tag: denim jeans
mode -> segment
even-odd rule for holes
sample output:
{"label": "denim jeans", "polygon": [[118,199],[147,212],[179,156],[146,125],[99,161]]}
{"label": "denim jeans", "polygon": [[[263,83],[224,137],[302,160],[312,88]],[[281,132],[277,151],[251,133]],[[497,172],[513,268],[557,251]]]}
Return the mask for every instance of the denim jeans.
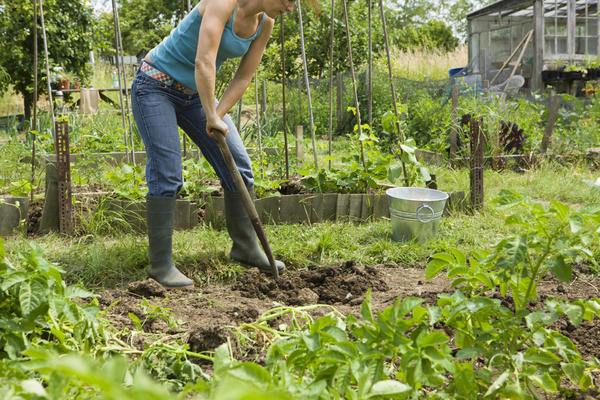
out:
{"label": "denim jeans", "polygon": [[[214,169],[224,188],[230,191],[236,191],[232,178],[217,144],[205,131],[206,119],[198,94],[186,94],[169,86],[138,71],[132,85],[132,108],[135,121],[145,146],[147,158],[146,169],[146,179],[148,186],[148,196],[175,197],[182,187],[182,158],[178,125],[199,148],[204,156]],[[244,181],[249,188],[253,186],[252,164],[238,132],[231,118],[227,114],[223,119],[229,130],[226,141]]]}

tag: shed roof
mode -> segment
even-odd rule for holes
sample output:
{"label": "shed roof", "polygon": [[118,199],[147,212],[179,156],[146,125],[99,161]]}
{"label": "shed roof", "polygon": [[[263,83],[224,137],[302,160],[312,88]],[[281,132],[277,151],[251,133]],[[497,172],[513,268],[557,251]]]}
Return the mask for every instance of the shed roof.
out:
{"label": "shed roof", "polygon": [[467,18],[470,19],[491,14],[498,12],[509,10],[518,10],[529,6],[533,4],[534,0],[501,0],[487,6],[473,12],[467,15]]}

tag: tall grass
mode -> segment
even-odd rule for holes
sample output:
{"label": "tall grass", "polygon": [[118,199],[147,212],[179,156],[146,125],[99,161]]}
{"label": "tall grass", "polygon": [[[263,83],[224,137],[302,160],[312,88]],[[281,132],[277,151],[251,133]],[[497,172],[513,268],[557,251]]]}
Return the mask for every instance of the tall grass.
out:
{"label": "tall grass", "polygon": [[[448,70],[452,68],[466,66],[468,62],[468,47],[463,45],[459,47],[453,52],[444,52],[433,50],[427,50],[417,49],[409,51],[402,51],[395,49],[391,49],[391,60],[393,73],[395,77],[399,77],[414,80],[434,79],[435,80],[448,78]],[[387,63],[386,58],[379,58],[378,63],[384,66],[382,63]]]}

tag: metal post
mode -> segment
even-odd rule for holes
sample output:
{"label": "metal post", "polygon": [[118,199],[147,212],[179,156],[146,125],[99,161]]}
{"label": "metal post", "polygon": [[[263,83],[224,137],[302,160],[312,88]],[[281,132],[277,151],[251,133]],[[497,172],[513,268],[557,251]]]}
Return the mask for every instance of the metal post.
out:
{"label": "metal post", "polygon": [[62,234],[72,235],[73,231],[72,199],[70,169],[69,137],[68,130],[68,121],[57,121],[55,124],[55,135],[56,163],[58,183],[59,222],[59,229]]}
{"label": "metal post", "polygon": [[483,118],[477,119],[472,117],[470,121],[471,151],[470,189],[470,198],[473,209],[480,210],[483,208],[484,199],[483,186],[483,148],[484,144],[483,131]]}

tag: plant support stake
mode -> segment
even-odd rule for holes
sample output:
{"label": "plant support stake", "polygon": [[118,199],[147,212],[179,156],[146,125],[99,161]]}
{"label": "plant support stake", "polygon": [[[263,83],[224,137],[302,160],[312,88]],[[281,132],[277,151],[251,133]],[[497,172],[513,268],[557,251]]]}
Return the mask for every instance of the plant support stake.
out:
{"label": "plant support stake", "polygon": [[286,75],[285,70],[285,52],[284,17],[283,13],[280,17],[280,21],[281,25],[280,29],[281,51],[282,77],[282,100],[283,122],[284,143],[285,149],[286,180],[287,178],[289,181],[289,159],[288,148],[287,125],[286,102],[286,84],[285,79]]}
{"label": "plant support stake", "polygon": [[38,13],[37,10],[37,0],[33,0],[33,65],[34,71],[33,116],[31,135],[32,139],[31,175],[31,182],[30,201],[33,202],[34,193],[35,171],[36,143],[37,119],[37,110],[38,88],[38,41],[37,18]]}
{"label": "plant support stake", "polygon": [[259,107],[258,84],[258,78],[256,70],[254,76],[255,99],[256,121],[257,131],[258,147],[260,168],[261,178],[264,178],[263,161],[262,137],[261,124],[261,120]]}
{"label": "plant support stake", "polygon": [[[118,11],[115,0],[112,0],[113,16],[115,39],[116,60],[119,89],[119,94],[122,117],[122,124],[124,132],[124,143],[127,156],[127,162],[132,162],[135,166],[135,156],[133,152],[133,148],[131,146],[132,154],[129,153],[128,146],[128,125],[126,121],[126,111],[128,115],[128,103],[127,106],[127,110],[125,110],[123,95],[123,86],[127,84],[124,82],[125,74],[123,62],[122,45],[120,35],[120,31],[118,15]],[[133,145],[133,141],[131,137],[131,145]],[[130,129],[130,122],[129,127]]]}
{"label": "plant support stake", "polygon": [[346,0],[342,0],[344,14],[346,35],[347,41],[348,51],[352,82],[352,85],[355,103],[357,122],[359,137],[361,152],[361,159],[363,167],[365,171],[367,170],[364,152],[364,145],[361,139],[363,135],[362,129],[362,125],[359,107],[359,103],[356,85],[356,81],[354,68],[353,64],[351,43],[349,31],[349,26],[347,12]]}
{"label": "plant support stake", "polygon": [[43,0],[39,0],[40,12],[40,18],[42,30],[43,38],[46,69],[47,82],[48,98],[50,106],[49,108],[50,110],[52,125],[51,129],[54,136],[55,134],[54,130],[55,126],[55,117],[53,107],[53,99],[50,81],[49,58],[48,54],[48,50],[46,32],[44,19],[43,4]]}
{"label": "plant support stake", "polygon": [[[393,103],[396,123],[396,128],[398,132],[398,137],[401,145],[404,141],[403,134],[400,125],[400,117],[397,104],[397,99],[395,91],[395,87],[393,81],[393,76],[391,62],[391,57],[390,53],[388,36],[387,32],[386,21],[384,12],[384,8],[382,0],[379,0],[380,11],[381,17],[385,43],[388,67],[388,72]],[[405,183],[406,186],[409,186],[409,184],[405,162],[401,160],[403,171]],[[400,148],[401,159],[404,151]]]}
{"label": "plant support stake", "polygon": [[310,127],[312,143],[313,151],[314,165],[315,169],[318,169],[318,162],[316,146],[314,123],[313,112],[312,107],[310,86],[309,83],[307,67],[303,28],[302,17],[301,4],[300,0],[297,0],[296,3],[297,3],[299,23],[302,56],[304,73],[305,83],[307,91],[307,96],[309,112],[310,120]]}
{"label": "plant support stake", "polygon": [[333,63],[334,41],[335,7],[335,0],[331,0],[331,10],[330,43],[329,66],[329,110],[328,143],[328,153],[329,157],[328,164],[329,169],[333,168],[332,167],[332,142],[333,120]]}

